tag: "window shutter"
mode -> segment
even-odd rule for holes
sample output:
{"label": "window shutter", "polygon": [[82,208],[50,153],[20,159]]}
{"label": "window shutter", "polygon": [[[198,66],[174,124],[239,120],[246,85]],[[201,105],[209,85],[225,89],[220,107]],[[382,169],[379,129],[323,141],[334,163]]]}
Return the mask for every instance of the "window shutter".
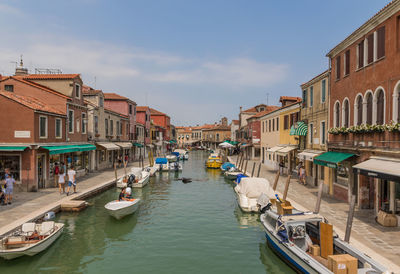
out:
{"label": "window shutter", "polygon": [[361,125],[363,120],[362,117],[363,119],[362,115],[363,117],[362,113],[362,109],[363,105],[361,96],[358,96],[357,103],[358,107],[357,105],[357,110],[358,116],[357,125]]}
{"label": "window shutter", "polygon": [[321,97],[321,101],[324,102],[325,102],[326,85],[326,80],[324,80],[326,79],[322,80],[322,86]]}
{"label": "window shutter", "polygon": [[368,64],[372,63],[373,61],[374,45],[374,38],[373,40],[374,35],[373,33],[369,35],[367,39],[368,45]]}
{"label": "window shutter", "polygon": [[358,44],[358,68],[362,68],[364,65],[364,40],[362,41]]}
{"label": "window shutter", "polygon": [[336,79],[340,79],[341,69],[341,58],[342,57],[338,56],[336,58]]}
{"label": "window shutter", "polygon": [[385,56],[385,27],[380,27],[382,28],[378,29],[377,34],[378,42],[377,47],[377,58],[379,59]]}
{"label": "window shutter", "polygon": [[348,75],[350,72],[350,50],[347,50],[345,53],[345,75]]}
{"label": "window shutter", "polygon": [[372,96],[369,92],[368,94],[367,103],[367,119],[366,123],[370,125],[372,124]]}
{"label": "window shutter", "polygon": [[382,125],[384,121],[384,94],[382,90],[379,90],[378,98],[377,103],[377,124]]}

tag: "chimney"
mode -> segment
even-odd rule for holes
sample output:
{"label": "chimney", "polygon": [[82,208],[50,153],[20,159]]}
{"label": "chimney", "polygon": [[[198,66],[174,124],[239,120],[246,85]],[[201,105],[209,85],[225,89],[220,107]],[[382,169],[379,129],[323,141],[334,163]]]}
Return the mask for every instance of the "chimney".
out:
{"label": "chimney", "polygon": [[20,64],[17,68],[16,66],[15,75],[15,76],[26,75],[28,75],[28,69],[23,67],[23,61],[22,56],[21,54]]}
{"label": "chimney", "polygon": [[242,112],[242,106],[240,106],[240,112]]}
{"label": "chimney", "polygon": [[227,126],[228,123],[228,119],[225,117],[224,116],[221,120],[221,124],[224,126]]}

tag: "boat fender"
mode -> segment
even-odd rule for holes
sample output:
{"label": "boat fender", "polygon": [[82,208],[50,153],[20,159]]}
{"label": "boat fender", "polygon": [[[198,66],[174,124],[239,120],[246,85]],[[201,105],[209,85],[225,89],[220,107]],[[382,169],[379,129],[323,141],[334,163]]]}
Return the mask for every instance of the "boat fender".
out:
{"label": "boat fender", "polygon": [[47,212],[44,216],[43,220],[46,221],[47,221],[51,220],[55,218],[55,212],[51,211],[49,212]]}

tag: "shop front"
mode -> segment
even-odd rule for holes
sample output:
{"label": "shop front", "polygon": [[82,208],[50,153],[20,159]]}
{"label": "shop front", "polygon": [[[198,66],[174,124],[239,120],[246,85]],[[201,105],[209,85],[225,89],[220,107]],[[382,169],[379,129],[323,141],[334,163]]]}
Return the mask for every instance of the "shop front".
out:
{"label": "shop front", "polygon": [[120,149],[117,151],[114,152],[118,153],[117,158],[119,157],[123,160],[125,156],[128,156],[129,159],[128,160],[129,162],[132,158],[131,155],[132,143],[128,142],[115,142],[114,144],[118,146]]}
{"label": "shop front", "polygon": [[372,197],[370,197],[370,204],[372,201],[372,205],[376,214],[381,211],[391,214],[395,214],[400,217],[400,159],[381,157],[371,157],[369,159],[353,166],[354,173],[360,177],[359,181],[361,185],[361,182],[366,179],[373,184],[374,192]]}
{"label": "shop front", "polygon": [[284,165],[283,173],[288,175],[291,174],[293,169],[296,165],[296,160],[295,153],[297,149],[297,146],[285,146],[275,152],[278,157],[277,158],[278,165],[281,163],[285,164]]}
{"label": "shop front", "polygon": [[325,169],[326,167],[325,166],[317,165],[313,163],[314,158],[321,154],[325,152],[326,151],[312,150],[304,150],[297,155],[298,158],[304,167],[306,172],[306,183],[309,185],[314,186],[318,186],[319,182],[323,182],[324,180]]}
{"label": "shop front", "polygon": [[276,152],[284,148],[283,146],[275,146],[271,148],[268,148],[266,151],[265,161],[264,161],[266,166],[271,169],[274,170],[278,170],[279,168],[278,155],[277,157]]}
{"label": "shop front", "polygon": [[96,163],[96,170],[102,170],[108,168],[113,168],[113,159],[115,159],[117,154],[120,149],[120,147],[115,144],[111,142],[97,142],[96,144],[97,148],[95,153],[96,155],[95,159]]}

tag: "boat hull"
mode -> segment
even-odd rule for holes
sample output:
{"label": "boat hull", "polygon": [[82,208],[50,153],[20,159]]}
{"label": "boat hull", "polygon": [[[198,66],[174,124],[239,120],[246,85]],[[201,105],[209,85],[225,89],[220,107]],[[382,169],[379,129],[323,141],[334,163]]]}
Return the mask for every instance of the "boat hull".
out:
{"label": "boat hull", "polygon": [[140,180],[139,179],[138,183],[133,183],[132,186],[134,188],[141,188],[148,184],[150,176],[150,172],[149,174]]}
{"label": "boat hull", "polygon": [[225,178],[229,179],[230,180],[234,180],[236,179],[238,174],[243,174],[239,172],[225,172]]}
{"label": "boat hull", "polygon": [[105,205],[105,207],[110,215],[118,220],[123,218],[128,215],[130,215],[136,212],[139,206],[140,200],[141,199],[135,199],[135,200],[126,206],[124,207],[115,209],[112,207],[113,203],[127,203],[127,201],[117,201],[109,202],[109,203]]}
{"label": "boat hull", "polygon": [[64,228],[64,224],[57,223],[57,226],[61,226],[58,230],[51,235],[50,235],[45,239],[37,244],[34,245],[30,247],[16,249],[12,251],[4,250],[0,250],[0,257],[5,258],[3,259],[9,260],[17,258],[25,255],[29,256],[33,256],[45,250],[53,243],[57,240],[62,233]]}
{"label": "boat hull", "polygon": [[239,193],[235,190],[236,198],[239,206],[241,210],[248,213],[255,212],[259,213],[259,208],[257,205],[257,198],[249,198]]}

